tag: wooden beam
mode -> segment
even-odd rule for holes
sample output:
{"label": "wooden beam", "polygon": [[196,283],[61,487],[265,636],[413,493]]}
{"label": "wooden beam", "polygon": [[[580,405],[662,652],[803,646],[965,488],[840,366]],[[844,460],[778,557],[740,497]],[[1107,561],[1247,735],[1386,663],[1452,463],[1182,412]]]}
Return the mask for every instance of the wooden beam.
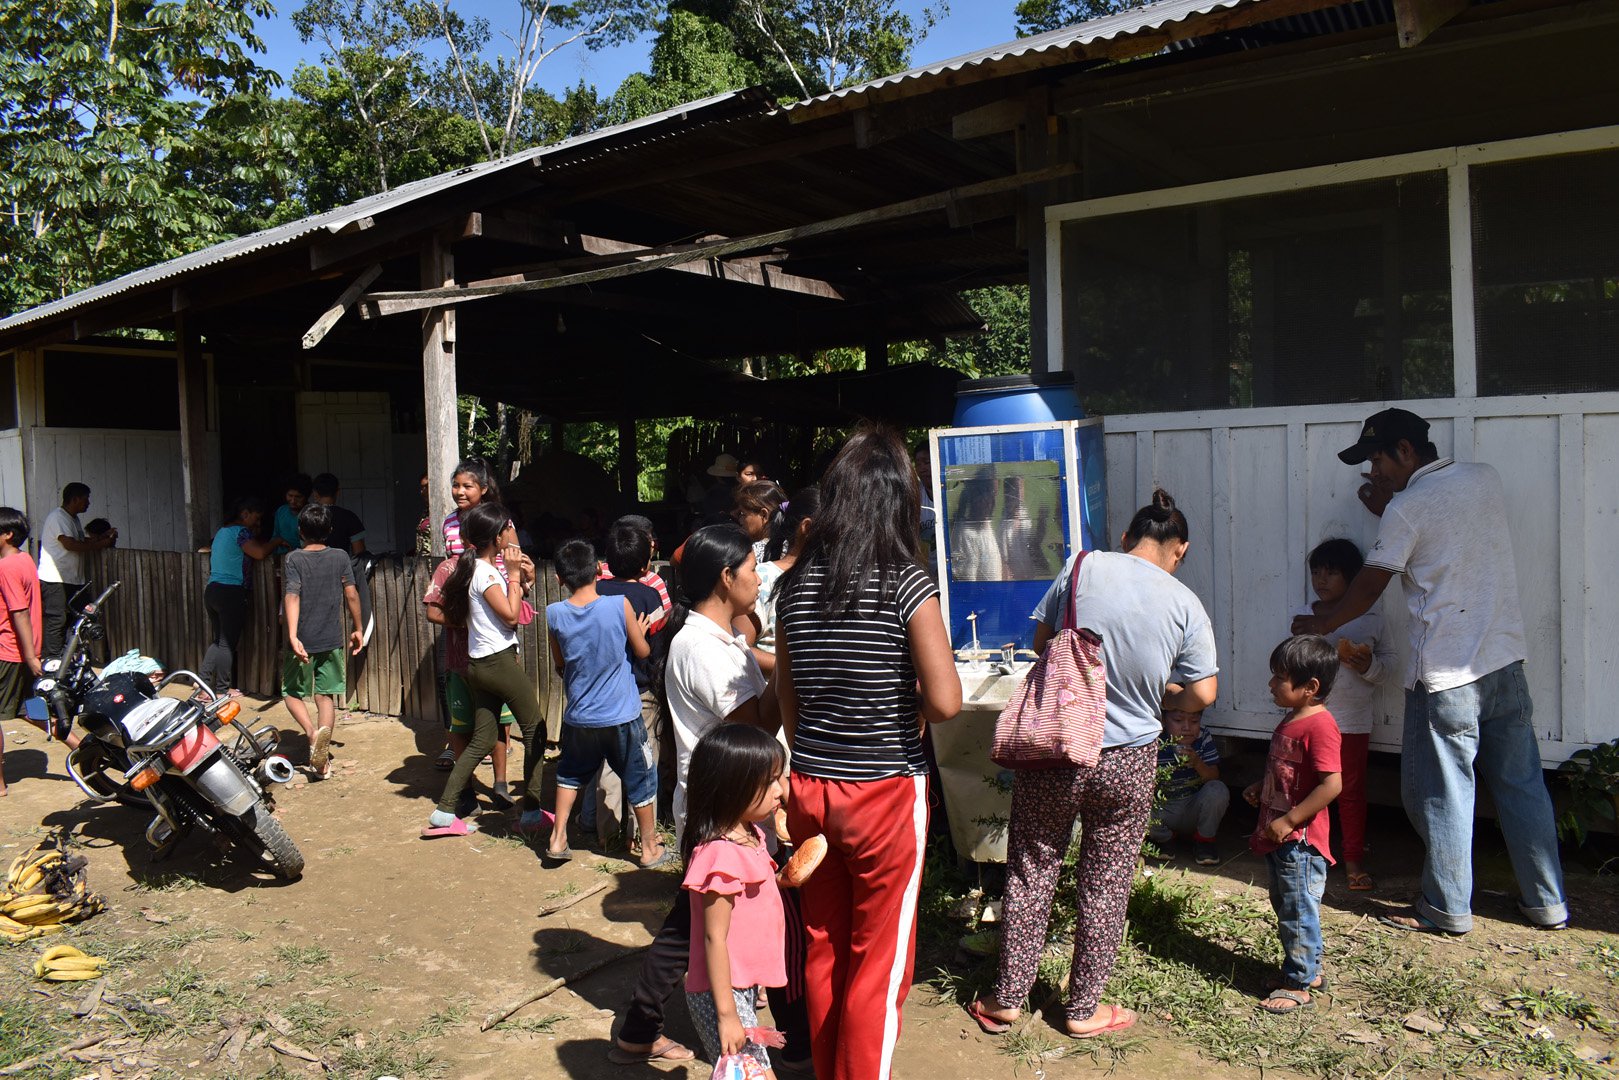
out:
{"label": "wooden beam", "polygon": [[210,464],[207,431],[207,370],[199,330],[188,312],[182,311],[175,315],[177,376],[179,396],[180,442],[186,528],[189,543],[193,550],[208,544],[211,534]]}
{"label": "wooden beam", "polygon": [[[450,487],[459,454],[455,344],[455,308],[441,307],[426,313],[422,326],[422,363],[432,551],[436,558],[444,555],[443,522],[453,506]],[[420,257],[421,281],[424,287],[439,288],[454,284],[453,256],[444,241],[435,234],[425,242]]]}
{"label": "wooden beam", "polygon": [[655,256],[624,264],[571,273],[561,272],[548,278],[474,287],[431,288],[415,292],[380,292],[370,294],[360,303],[363,317],[384,316],[477,299],[593,283],[784,244],[798,240],[845,231],[870,224],[947,209],[953,202],[972,197],[993,194],[1071,176],[1079,170],[1073,162],[1063,162],[1043,168],[1001,177],[818,222],[734,239],[689,245],[690,250]]}
{"label": "wooden beam", "polygon": [[302,347],[306,350],[314,348],[337,323],[348,309],[381,274],[382,268],[380,264],[373,264],[348,286],[332,305],[323,313],[302,337]]}
{"label": "wooden beam", "polygon": [[955,115],[952,119],[952,138],[959,140],[975,139],[1013,131],[1023,122],[1025,114],[1024,100],[1020,97],[1001,100]]}
{"label": "wooden beam", "polygon": [[[654,247],[589,235],[577,236],[578,249],[590,254],[582,258],[501,269],[493,277],[465,283],[467,288],[509,284],[520,281],[537,280],[594,265],[622,265],[627,262],[695,248],[695,243]],[[762,256],[722,260],[714,259],[672,266],[667,269],[723,280],[738,282],[777,290],[838,300],[847,299],[836,286],[824,280],[792,274],[768,264]]]}
{"label": "wooden beam", "polygon": [[1469,0],[1394,0],[1394,6],[1399,44],[1401,48],[1410,48],[1419,44],[1435,31],[1466,9]]}

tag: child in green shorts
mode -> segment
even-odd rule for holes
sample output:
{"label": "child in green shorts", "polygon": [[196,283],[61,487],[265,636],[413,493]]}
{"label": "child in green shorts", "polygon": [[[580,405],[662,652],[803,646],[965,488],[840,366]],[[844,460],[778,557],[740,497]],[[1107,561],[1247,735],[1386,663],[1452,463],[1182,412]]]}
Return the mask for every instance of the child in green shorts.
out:
{"label": "child in green shorts", "polygon": [[[281,690],[288,709],[311,743],[309,765],[316,778],[326,778],[330,768],[330,744],[336,721],[336,700],[346,695],[346,682],[342,609],[346,601],[353,629],[348,636],[349,651],[357,655],[364,646],[359,599],[349,553],[325,545],[333,527],[330,507],[312,502],[302,509],[297,520],[304,547],[287,555],[283,568],[284,603],[290,651],[283,668]],[[306,701],[312,695],[317,701],[318,725],[311,722]]]}

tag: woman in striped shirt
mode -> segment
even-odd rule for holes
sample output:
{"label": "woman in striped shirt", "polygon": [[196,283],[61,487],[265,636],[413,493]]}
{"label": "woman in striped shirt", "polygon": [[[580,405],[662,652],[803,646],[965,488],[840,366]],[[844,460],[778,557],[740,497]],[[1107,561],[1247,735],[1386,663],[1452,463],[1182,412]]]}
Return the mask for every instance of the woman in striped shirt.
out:
{"label": "woman in striped shirt", "polygon": [[823,833],[829,853],[801,891],[810,943],[806,967],[813,1058],[821,1080],[887,1080],[914,961],[915,923],[927,824],[927,766],[922,747],[923,724],[951,719],[960,711],[961,691],[941,614],[938,590],[919,559],[919,495],[907,448],[889,428],[863,427],[843,447],[821,481],[822,504],[805,537],[800,556],[778,585],[777,686],[783,722],[792,741],[792,791],[787,820],[795,843]]}

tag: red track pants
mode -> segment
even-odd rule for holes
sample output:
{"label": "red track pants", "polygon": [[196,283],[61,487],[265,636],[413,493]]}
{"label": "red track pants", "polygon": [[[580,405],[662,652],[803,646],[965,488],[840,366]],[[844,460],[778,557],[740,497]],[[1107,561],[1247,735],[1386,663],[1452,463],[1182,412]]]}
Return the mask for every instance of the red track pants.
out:
{"label": "red track pants", "polygon": [[928,819],[926,776],[905,776],[867,782],[838,782],[793,774],[788,816],[790,833],[797,842],[819,833],[828,839],[828,855],[801,889],[809,946],[804,969],[815,1074],[822,1080],[888,1080],[901,1022],[901,1010],[911,984],[914,964],[916,918]]}

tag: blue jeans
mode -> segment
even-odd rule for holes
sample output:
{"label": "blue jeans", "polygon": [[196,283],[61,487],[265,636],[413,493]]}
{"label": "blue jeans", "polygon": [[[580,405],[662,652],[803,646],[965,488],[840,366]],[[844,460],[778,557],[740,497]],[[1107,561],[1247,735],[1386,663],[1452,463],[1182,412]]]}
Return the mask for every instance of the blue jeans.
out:
{"label": "blue jeans", "polygon": [[627,797],[633,809],[653,803],[657,796],[658,779],[656,765],[649,752],[646,730],[638,714],[634,719],[618,725],[583,727],[564,722],[561,738],[561,752],[556,771],[556,786],[577,790],[589,784],[604,763],[622,778]]}
{"label": "blue jeans", "polygon": [[1489,788],[1521,895],[1519,909],[1530,922],[1547,926],[1567,920],[1567,911],[1551,801],[1544,781],[1522,662],[1515,662],[1464,686],[1445,691],[1407,690],[1402,752],[1402,796],[1409,818],[1427,848],[1417,912],[1440,928],[1457,933],[1471,930],[1472,852],[1475,805],[1475,772]]}
{"label": "blue jeans", "polygon": [[1270,874],[1270,899],[1278,920],[1278,931],[1284,954],[1281,972],[1282,986],[1291,989],[1308,989],[1320,973],[1323,947],[1319,913],[1326,882],[1327,866],[1325,858],[1308,845],[1299,841],[1290,841],[1265,856]]}

